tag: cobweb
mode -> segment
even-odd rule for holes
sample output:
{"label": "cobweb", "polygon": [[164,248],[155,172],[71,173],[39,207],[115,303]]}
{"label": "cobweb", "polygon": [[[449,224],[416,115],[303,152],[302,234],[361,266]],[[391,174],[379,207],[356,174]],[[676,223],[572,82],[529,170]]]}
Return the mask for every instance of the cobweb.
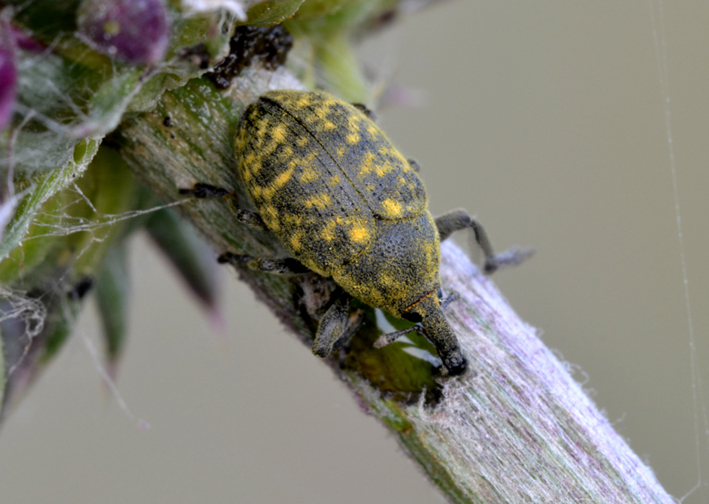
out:
{"label": "cobweb", "polygon": [[696,475],[696,484],[677,500],[681,503],[686,502],[694,495],[701,498],[697,491],[707,486],[704,466],[709,449],[709,418],[704,390],[691,306],[689,275],[678,184],[678,166],[675,155],[672,121],[672,114],[665,21],[665,6],[663,0],[649,0],[652,19],[652,30],[659,81],[667,142],[668,165],[671,178],[678,242],[679,262],[680,260],[687,325],[687,338],[689,350],[689,361],[693,407],[693,411]]}
{"label": "cobweb", "polygon": [[[17,31],[13,36],[22,56],[17,58],[19,81],[15,111],[22,119],[15,125],[0,154],[0,171],[3,175],[0,190],[0,237],[7,221],[4,216],[11,215],[20,200],[35,189],[41,176],[68,165],[76,155],[75,146],[86,137],[99,139],[116,125],[131,100],[142,87],[133,82],[143,82],[148,76],[145,71],[136,81],[136,69],[112,61],[105,67],[91,68],[91,57],[86,62],[80,54],[73,53],[71,58],[63,58],[54,52],[61,42],[59,37],[46,46],[30,38],[33,33]],[[14,337],[4,348],[9,383],[32,381],[38,356],[32,354],[41,350],[42,344],[33,345],[38,338],[47,337],[46,333],[52,324],[61,323],[73,327],[78,311],[76,300],[82,297],[87,287],[72,276],[71,265],[82,259],[90,248],[108,237],[105,230],[117,224],[175,205],[179,202],[115,214],[102,213],[76,182],[62,189],[62,207],[44,205],[34,216],[31,230],[18,244],[15,252],[3,261],[6,270],[14,267],[19,273],[11,285],[0,285],[0,301],[2,305],[0,320],[6,333],[12,329]],[[51,245],[61,238],[80,234],[79,250],[65,251],[70,257],[56,260],[67,262],[64,267],[55,267],[43,279],[33,266],[25,268],[26,249],[41,241]],[[90,341],[85,338],[87,348],[93,357],[97,368],[124,411],[132,417]],[[38,3],[28,0],[23,3],[4,8],[0,14],[4,23],[14,16],[27,15]],[[57,12],[76,5],[56,4]],[[87,207],[90,211],[73,211],[81,206]]]}
{"label": "cobweb", "polygon": [[[70,328],[74,328],[80,311],[72,304],[75,286],[69,285],[70,267],[64,273],[49,279],[49,284],[42,287],[39,293],[34,288],[32,293],[17,287],[0,286],[0,323],[5,329],[14,328],[14,334],[22,333],[14,344],[5,350],[8,381],[15,378],[15,373],[24,370],[28,376],[19,376],[19,381],[34,379],[33,361],[31,354],[35,341],[43,332],[48,314],[48,306],[59,312]],[[63,191],[71,196],[64,205],[47,213],[39,211],[33,234],[19,243],[20,251],[33,240],[44,240],[83,233],[89,239],[84,238],[83,247],[75,252],[71,261],[78,261],[93,245],[107,238],[100,232],[120,222],[137,218],[163,209],[181,205],[183,201],[157,205],[147,209],[127,211],[119,214],[102,214],[76,183]],[[122,411],[142,429],[148,424],[133,413],[121,395],[109,371],[104,364],[93,335],[80,331],[84,345],[94,363],[95,368]],[[93,211],[90,217],[72,215],[72,209],[78,205],[86,205]],[[21,271],[22,265],[16,264]]]}

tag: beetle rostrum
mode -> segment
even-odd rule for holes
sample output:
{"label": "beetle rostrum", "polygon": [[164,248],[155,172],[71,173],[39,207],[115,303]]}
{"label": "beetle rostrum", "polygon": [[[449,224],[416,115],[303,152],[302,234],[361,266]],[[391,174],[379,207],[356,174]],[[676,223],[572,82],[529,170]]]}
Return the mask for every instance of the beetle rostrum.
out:
{"label": "beetle rostrum", "polygon": [[[458,229],[473,228],[476,239],[485,254],[485,272],[491,273],[501,266],[520,262],[530,254],[525,250],[495,256],[482,226],[461,209],[434,219],[427,208],[427,196],[415,162],[407,161],[372,120],[365,107],[344,103],[325,92],[268,91],[247,108],[240,121],[235,140],[235,152],[240,177],[257,212],[236,208],[235,200],[227,191],[202,184],[180,192],[198,197],[221,196],[229,199],[239,222],[273,232],[292,254],[292,258],[266,259],[228,253],[219,258],[223,262],[241,263],[271,273],[298,274],[310,270],[334,280],[344,291],[322,317],[312,348],[316,356],[325,357],[349,340],[357,327],[350,327],[349,307],[352,297],[397,317],[420,322],[408,331],[421,330],[433,343],[450,375],[461,375],[467,368],[467,361],[443,312],[439,277],[440,243]],[[389,343],[407,331],[381,337],[378,346]]]}

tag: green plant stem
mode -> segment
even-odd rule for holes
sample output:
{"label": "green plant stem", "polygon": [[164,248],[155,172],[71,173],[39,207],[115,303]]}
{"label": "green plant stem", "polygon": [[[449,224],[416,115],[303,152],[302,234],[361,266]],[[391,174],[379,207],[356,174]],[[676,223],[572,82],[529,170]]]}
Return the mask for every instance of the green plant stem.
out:
{"label": "green plant stem", "polygon": [[[363,334],[358,334],[343,365],[333,357],[325,361],[349,387],[365,410],[381,420],[453,503],[513,503],[671,503],[675,501],[662,489],[649,468],[636,456],[557,359],[537,337],[534,329],[519,319],[488,278],[482,275],[454,245],[447,243],[442,247],[441,277],[444,288],[458,290],[462,299],[451,307],[448,316],[474,371],[454,380],[430,377],[428,383],[439,387],[440,402],[434,407],[425,391],[416,394],[405,379],[380,384],[365,372],[372,367],[396,377],[421,371],[405,371],[386,356],[405,354],[398,343],[374,352]],[[236,124],[245,104],[269,88],[299,86],[284,70],[274,74],[251,70],[229,93],[219,93],[205,80],[195,80],[183,88],[166,93],[155,110],[127,122],[115,138],[133,171],[166,202],[179,200],[178,189],[202,182],[234,190],[245,208],[250,204],[238,185],[231,145]],[[237,225],[224,201],[186,200],[180,208],[217,250],[274,257],[285,253],[273,236]],[[309,295],[305,281],[241,269],[238,273],[298,338],[309,344],[317,327],[318,295]],[[323,293],[331,285],[322,279]],[[173,127],[163,125],[168,115]]]}

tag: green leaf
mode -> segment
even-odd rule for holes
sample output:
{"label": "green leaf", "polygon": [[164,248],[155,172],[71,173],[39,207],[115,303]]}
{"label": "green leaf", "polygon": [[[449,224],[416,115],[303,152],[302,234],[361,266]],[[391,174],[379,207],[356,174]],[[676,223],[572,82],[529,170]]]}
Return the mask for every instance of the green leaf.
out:
{"label": "green leaf", "polygon": [[20,242],[26,233],[33,219],[43,204],[51,197],[71,183],[84,172],[98,150],[100,140],[88,139],[79,141],[73,151],[73,157],[63,166],[57,170],[35,175],[31,180],[34,189],[25,197],[19,205],[15,215],[6,228],[3,239],[0,243],[0,260],[4,259]]}
{"label": "green leaf", "polygon": [[77,183],[78,188],[92,202],[91,206],[82,201],[77,208],[72,207],[67,209],[72,215],[85,216],[85,220],[91,224],[90,228],[77,232],[70,227],[68,239],[72,250],[80,251],[72,265],[73,274],[75,278],[94,275],[110,248],[123,237],[131,219],[126,219],[126,213],[135,210],[139,202],[139,185],[123,160],[115,150],[104,146],[99,150],[86,173]]}
{"label": "green leaf", "polygon": [[339,11],[342,7],[348,3],[354,3],[349,0],[305,0],[298,11],[296,17],[299,19],[306,19],[319,18],[331,15]]}
{"label": "green leaf", "polygon": [[102,321],[104,338],[106,343],[105,350],[109,367],[114,368],[123,349],[126,338],[129,291],[129,285],[126,261],[126,249],[125,242],[121,242],[110,249],[96,279],[96,294],[99,313]]}
{"label": "green leaf", "polygon": [[50,41],[63,32],[73,32],[76,28],[76,10],[80,0],[34,0],[30,3],[25,0],[10,0],[2,3],[18,6],[16,20],[25,25],[32,27],[35,36],[46,41]]}
{"label": "green leaf", "polygon": [[155,213],[145,226],[150,236],[175,267],[194,295],[211,311],[216,310],[218,289],[217,281],[216,262],[214,255],[209,248],[197,234],[192,226],[180,218],[174,210],[165,208]]}
{"label": "green leaf", "polygon": [[253,26],[271,26],[282,22],[295,14],[303,2],[303,0],[266,0],[253,5],[247,12],[247,20],[240,24],[247,24]]}

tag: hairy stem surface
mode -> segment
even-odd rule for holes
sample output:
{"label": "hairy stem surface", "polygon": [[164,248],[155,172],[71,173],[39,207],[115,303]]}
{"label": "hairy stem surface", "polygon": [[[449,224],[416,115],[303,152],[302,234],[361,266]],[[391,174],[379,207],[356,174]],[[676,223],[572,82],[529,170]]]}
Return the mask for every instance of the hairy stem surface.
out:
{"label": "hairy stem surface", "polygon": [[[358,307],[366,312],[365,321],[346,356],[335,356],[325,361],[350,388],[364,409],[378,418],[397,435],[404,447],[452,502],[613,503],[669,503],[674,501],[659,485],[650,469],[635,455],[557,359],[540,341],[534,329],[519,319],[489,279],[482,275],[453,243],[443,245],[441,276],[444,288],[459,291],[461,299],[448,308],[447,315],[473,370],[457,379],[443,379],[429,359],[420,357],[434,351],[424,339],[411,336],[412,344],[396,343],[378,350],[371,345],[386,330],[369,307]],[[232,144],[236,123],[246,104],[268,89],[299,86],[286,71],[273,74],[254,69],[223,94],[205,80],[195,80],[183,88],[166,93],[157,108],[126,123],[114,139],[136,174],[167,202],[181,199],[177,189],[203,182],[235,191],[243,208],[250,206],[238,182]],[[243,269],[238,273],[291,331],[309,346],[335,287],[331,281],[312,275],[291,278]],[[180,210],[199,228],[218,253],[227,251],[261,257],[283,257],[285,251],[272,235],[237,224],[225,202],[186,199]]]}

